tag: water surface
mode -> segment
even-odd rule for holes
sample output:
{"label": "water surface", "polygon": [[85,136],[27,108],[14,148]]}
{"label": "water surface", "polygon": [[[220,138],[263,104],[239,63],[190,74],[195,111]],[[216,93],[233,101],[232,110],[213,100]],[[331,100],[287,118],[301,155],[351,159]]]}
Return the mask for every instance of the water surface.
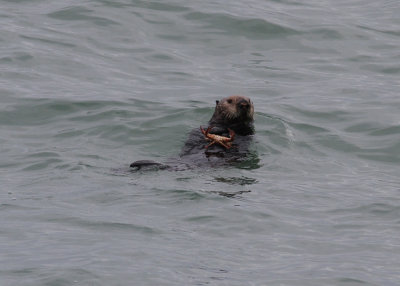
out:
{"label": "water surface", "polygon": [[[395,1],[205,1],[146,1],[126,0],[60,1],[39,0],[35,1],[3,1],[0,5],[0,177],[2,184],[0,195],[0,285],[391,285],[398,285],[400,278],[400,199],[400,118],[399,114],[400,60],[400,5]],[[167,171],[131,172],[128,167],[133,160],[148,159],[163,162],[178,155],[189,132],[210,119],[216,100],[232,94],[244,94],[254,101],[256,133],[248,159],[238,165],[219,168],[205,167],[173,172]]]}

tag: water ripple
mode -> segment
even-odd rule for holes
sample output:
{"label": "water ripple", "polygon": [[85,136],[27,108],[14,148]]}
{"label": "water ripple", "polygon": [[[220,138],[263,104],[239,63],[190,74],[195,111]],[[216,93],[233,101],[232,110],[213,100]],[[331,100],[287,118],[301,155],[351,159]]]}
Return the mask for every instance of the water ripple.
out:
{"label": "water ripple", "polygon": [[93,16],[94,11],[81,6],[75,6],[73,7],[68,7],[58,11],[47,13],[48,17],[53,18],[58,20],[71,21],[90,21],[90,22],[100,26],[118,25],[119,23],[113,20],[105,18],[106,17]]}
{"label": "water ripple", "polygon": [[59,223],[82,228],[85,229],[91,229],[102,232],[104,231],[108,232],[113,231],[120,231],[137,232],[141,233],[145,235],[152,234],[157,234],[160,232],[155,229],[147,226],[142,225],[138,225],[130,223],[113,222],[88,220],[80,218],[71,217],[69,218],[64,217],[62,218],[48,218],[47,221],[53,223]]}
{"label": "water ripple", "polygon": [[250,39],[265,39],[265,37],[284,36],[299,34],[299,32],[291,28],[269,22],[263,19],[242,19],[228,14],[216,13],[214,14],[198,12],[192,12],[185,15],[186,20],[202,22],[205,29],[209,30],[209,32],[221,33],[238,36],[243,36]]}
{"label": "water ripple", "polygon": [[[339,1],[251,0],[247,1],[137,0],[48,1],[7,0],[1,2],[0,63],[0,173],[2,186],[0,210],[2,218],[0,225],[0,285],[125,285],[127,281],[149,285],[248,285],[397,285],[400,280],[398,254],[400,232],[399,207],[400,124],[398,91],[400,27],[397,1],[352,0]],[[128,166],[136,158],[167,162],[178,155],[191,129],[207,123],[213,112],[215,101],[229,94],[246,94],[254,101],[256,109],[255,123],[256,131],[248,158],[238,166],[209,168],[202,166],[188,170],[131,172]]]}

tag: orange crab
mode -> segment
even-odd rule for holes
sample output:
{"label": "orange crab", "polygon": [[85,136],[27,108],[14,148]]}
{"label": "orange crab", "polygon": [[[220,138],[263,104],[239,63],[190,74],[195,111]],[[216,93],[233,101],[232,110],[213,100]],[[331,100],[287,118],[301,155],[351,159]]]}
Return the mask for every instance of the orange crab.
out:
{"label": "orange crab", "polygon": [[228,128],[229,134],[230,137],[226,137],[209,133],[212,127],[208,127],[205,131],[200,125],[200,129],[204,136],[207,141],[211,141],[211,143],[205,146],[206,149],[216,143],[226,148],[226,149],[230,149],[232,147],[232,143],[234,139],[235,135],[234,131]]}

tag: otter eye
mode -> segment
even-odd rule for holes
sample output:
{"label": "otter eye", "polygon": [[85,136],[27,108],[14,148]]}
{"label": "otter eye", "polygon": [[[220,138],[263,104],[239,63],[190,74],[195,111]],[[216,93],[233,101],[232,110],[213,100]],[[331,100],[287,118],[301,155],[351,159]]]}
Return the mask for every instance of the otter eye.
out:
{"label": "otter eye", "polygon": [[227,101],[230,105],[232,103],[232,99],[228,99]]}

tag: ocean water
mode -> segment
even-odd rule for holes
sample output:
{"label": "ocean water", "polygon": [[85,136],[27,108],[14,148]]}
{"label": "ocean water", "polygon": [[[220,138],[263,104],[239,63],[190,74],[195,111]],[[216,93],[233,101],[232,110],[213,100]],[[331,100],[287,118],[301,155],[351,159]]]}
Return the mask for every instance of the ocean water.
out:
{"label": "ocean water", "polygon": [[[346,0],[269,0],[231,1],[133,0],[49,1],[1,0],[0,6],[0,286],[129,285],[400,285],[400,9],[398,1]],[[242,94],[251,98],[255,106],[255,134],[248,158],[239,164],[219,167],[208,166],[180,171],[153,170],[132,172],[128,166],[134,160],[147,159],[162,162],[177,156],[191,130],[207,123],[212,114],[215,101],[231,94]]]}

